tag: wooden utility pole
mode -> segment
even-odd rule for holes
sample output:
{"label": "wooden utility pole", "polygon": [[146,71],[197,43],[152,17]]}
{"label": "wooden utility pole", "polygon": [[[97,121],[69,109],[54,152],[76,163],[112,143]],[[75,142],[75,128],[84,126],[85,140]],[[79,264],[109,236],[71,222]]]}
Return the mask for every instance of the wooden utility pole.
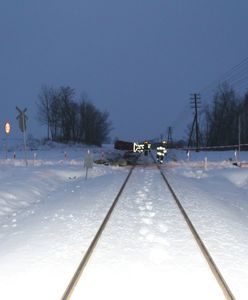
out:
{"label": "wooden utility pole", "polygon": [[194,118],[191,129],[188,145],[188,149],[192,143],[192,140],[193,132],[195,132],[195,143],[197,153],[199,150],[199,129],[198,114],[198,110],[200,102],[200,94],[194,93],[193,95],[192,93],[191,99],[192,109],[193,107],[195,111],[194,116]]}
{"label": "wooden utility pole", "polygon": [[173,141],[172,136],[172,127],[170,126],[169,125],[168,130],[167,141],[168,145],[172,146]]}
{"label": "wooden utility pole", "polygon": [[241,138],[241,121],[240,116],[239,114],[238,121],[238,159],[240,162],[240,152]]}

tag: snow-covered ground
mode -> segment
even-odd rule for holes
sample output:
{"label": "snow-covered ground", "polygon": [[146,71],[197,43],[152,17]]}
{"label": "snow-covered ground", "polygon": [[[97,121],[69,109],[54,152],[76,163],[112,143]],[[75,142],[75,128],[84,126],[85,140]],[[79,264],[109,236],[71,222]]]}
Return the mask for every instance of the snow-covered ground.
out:
{"label": "snow-covered ground", "polygon": [[[4,152],[0,153],[0,283],[1,299],[9,300],[22,299],[40,299],[53,300],[60,299],[83,255],[128,173],[129,167],[108,166],[94,164],[85,181],[85,171],[83,161],[88,149],[80,146],[68,147],[51,145],[28,152],[28,167],[21,151],[16,151],[16,159],[13,159],[13,152],[9,152],[7,161]],[[97,249],[85,271],[72,299],[167,299],[174,300],[225,299],[214,279],[187,228],[157,169],[145,160],[145,165],[136,168],[102,238],[100,239]],[[245,164],[248,160],[248,153],[241,152],[242,168],[236,167],[231,163],[236,159],[234,152],[192,152],[188,157],[183,151],[170,151],[163,170],[174,188],[184,207],[222,273],[237,300],[248,300],[248,169]],[[99,149],[89,149],[95,158],[101,157],[112,151],[110,146]]]}

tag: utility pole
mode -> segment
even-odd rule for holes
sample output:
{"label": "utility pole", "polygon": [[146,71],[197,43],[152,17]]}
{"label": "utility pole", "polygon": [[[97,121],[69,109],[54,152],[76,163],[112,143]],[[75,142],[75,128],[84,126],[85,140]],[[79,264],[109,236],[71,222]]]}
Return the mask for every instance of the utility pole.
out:
{"label": "utility pole", "polygon": [[192,142],[193,131],[194,133],[195,131],[195,136],[196,150],[198,153],[199,149],[199,127],[198,116],[198,112],[200,101],[200,94],[194,93],[191,97],[191,104],[195,111],[194,115],[194,119],[192,125],[190,135],[188,144],[188,148],[189,148]]}
{"label": "utility pole", "polygon": [[172,136],[172,128],[170,125],[168,128],[168,132],[167,139],[168,145],[172,146],[173,141]]}
{"label": "utility pole", "polygon": [[241,137],[241,121],[240,116],[239,114],[238,121],[238,159],[240,162],[240,151]]}

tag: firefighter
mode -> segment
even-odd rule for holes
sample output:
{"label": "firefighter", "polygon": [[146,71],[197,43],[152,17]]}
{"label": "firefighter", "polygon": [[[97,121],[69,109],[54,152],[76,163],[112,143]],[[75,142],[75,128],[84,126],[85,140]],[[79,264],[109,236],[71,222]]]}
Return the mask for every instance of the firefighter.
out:
{"label": "firefighter", "polygon": [[162,141],[162,143],[156,148],[157,154],[157,162],[158,162],[162,164],[164,159],[164,157],[167,152],[167,151],[166,147],[167,143],[166,141]]}
{"label": "firefighter", "polygon": [[144,149],[143,147],[144,151],[144,155],[147,156],[150,150],[151,146],[151,144],[147,141],[145,141],[144,144]]}

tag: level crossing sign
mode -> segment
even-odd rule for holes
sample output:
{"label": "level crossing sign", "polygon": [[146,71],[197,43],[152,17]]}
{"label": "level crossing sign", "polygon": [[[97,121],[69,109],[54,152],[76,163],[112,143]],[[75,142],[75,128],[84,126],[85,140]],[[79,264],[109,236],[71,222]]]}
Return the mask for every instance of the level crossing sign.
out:
{"label": "level crossing sign", "polygon": [[18,107],[16,105],[16,108],[19,113],[19,114],[16,118],[19,122],[19,127],[22,132],[26,131],[26,123],[28,119],[28,118],[25,113],[27,110],[27,109],[26,107],[23,111]]}
{"label": "level crossing sign", "polygon": [[25,113],[26,113],[27,109],[26,107],[24,110],[22,110],[18,107],[16,105],[16,108],[19,113],[19,114],[16,118],[19,122],[19,127],[23,134],[24,143],[24,147],[25,155],[26,166],[28,165],[27,158],[26,135],[26,122],[28,119],[28,118]]}

